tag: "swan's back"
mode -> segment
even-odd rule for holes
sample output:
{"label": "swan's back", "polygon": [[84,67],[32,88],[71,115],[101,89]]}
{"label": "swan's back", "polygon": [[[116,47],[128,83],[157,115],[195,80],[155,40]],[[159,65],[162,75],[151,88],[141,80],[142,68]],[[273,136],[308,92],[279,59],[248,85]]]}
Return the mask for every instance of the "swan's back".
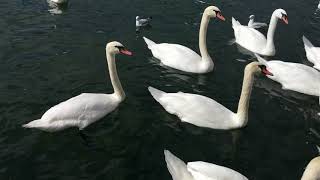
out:
{"label": "swan's back", "polygon": [[246,177],[236,171],[233,170],[229,168],[213,164],[205,162],[199,161],[197,162],[189,162],[187,165],[188,170],[196,180],[248,180]]}
{"label": "swan's back", "polygon": [[153,45],[151,49],[153,56],[161,61],[164,65],[177,69],[188,72],[196,72],[200,67],[201,60],[201,56],[189,48],[178,44],[160,43],[162,44]]}
{"label": "swan's back", "polygon": [[320,69],[320,48],[318,47],[314,47],[312,43],[305,37],[303,35],[303,40],[306,53],[307,59],[314,64],[314,68],[318,69],[319,71]]}
{"label": "swan's back", "polygon": [[216,129],[230,129],[237,128],[238,125],[235,116],[237,115],[217,102],[207,97],[199,95],[180,92],[176,93],[167,93],[163,92],[149,86],[149,91],[158,102],[163,106],[166,111],[170,113],[178,116],[182,121],[190,123],[200,127],[206,127]]}
{"label": "swan's back", "polygon": [[314,159],[310,161],[305,170],[301,179],[302,180],[319,180],[320,178],[320,157],[318,157],[314,158]]}
{"label": "swan's back", "polygon": [[54,121],[69,120],[77,120],[82,121],[80,120],[94,121],[104,116],[115,109],[118,105],[120,103],[114,95],[86,93],[81,93],[83,94],[78,95],[51,108],[43,115],[41,119],[52,122]]}
{"label": "swan's back", "polygon": [[267,40],[265,36],[261,33],[255,29],[247,26],[241,25],[238,21],[233,18],[233,26],[235,38],[237,43],[243,47],[251,51],[260,54],[264,52],[261,52],[265,49],[267,42]]}
{"label": "swan's back", "polygon": [[168,171],[169,171],[171,175],[173,180],[194,180],[194,179],[190,173],[191,172],[188,172],[186,164],[180,159],[172,154],[170,151],[166,150],[164,150],[165,160],[167,165]]}
{"label": "swan's back", "polygon": [[268,64],[268,69],[272,74],[273,72],[273,76],[268,76],[269,78],[282,84],[283,88],[291,90],[310,95],[319,96],[320,96],[320,85],[319,87],[320,81],[320,72],[311,67],[302,64],[279,61],[270,61],[266,64]]}

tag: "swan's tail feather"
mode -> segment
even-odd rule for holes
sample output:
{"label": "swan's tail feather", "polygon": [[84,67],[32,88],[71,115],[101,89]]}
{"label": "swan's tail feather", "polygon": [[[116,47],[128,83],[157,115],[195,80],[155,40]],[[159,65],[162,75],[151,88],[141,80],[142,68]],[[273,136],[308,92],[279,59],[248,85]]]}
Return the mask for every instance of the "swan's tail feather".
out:
{"label": "swan's tail feather", "polygon": [[41,121],[40,120],[42,119],[37,119],[39,120],[35,120],[23,125],[22,126],[22,127],[27,128],[37,128],[41,126]]}
{"label": "swan's tail feather", "polygon": [[303,35],[303,39],[302,37],[304,44],[305,48],[309,48],[314,47],[312,43],[304,36]]}
{"label": "swan's tail feather", "polygon": [[233,28],[237,26],[241,25],[239,21],[235,20],[234,16],[233,18],[232,16],[232,26]]}
{"label": "swan's tail feather", "polygon": [[154,100],[155,98],[158,102],[159,100],[163,94],[164,94],[166,93],[162,91],[157,89],[150,86],[149,85],[148,89],[151,94],[154,98]]}
{"label": "swan's tail feather", "polygon": [[143,37],[143,38],[149,49],[152,49],[150,48],[154,45],[156,45],[156,43],[149,39],[145,37]]}
{"label": "swan's tail feather", "polygon": [[268,64],[266,60],[257,54],[255,54],[256,57],[258,61],[259,62],[264,65],[267,66],[268,66]]}
{"label": "swan's tail feather", "polygon": [[180,159],[174,155],[169,151],[168,150],[164,150],[165,160],[167,165],[168,171],[169,171],[171,175],[173,180],[193,180],[193,178],[191,174],[187,169],[187,165]]}

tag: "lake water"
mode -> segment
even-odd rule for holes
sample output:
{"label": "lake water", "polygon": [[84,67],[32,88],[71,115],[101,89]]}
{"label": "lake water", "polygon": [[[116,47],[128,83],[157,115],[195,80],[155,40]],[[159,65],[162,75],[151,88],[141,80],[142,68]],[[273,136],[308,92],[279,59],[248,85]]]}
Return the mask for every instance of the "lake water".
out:
{"label": "lake water", "polygon": [[[180,122],[176,116],[169,115],[150,95],[146,88],[150,85],[169,92],[181,91],[200,94],[213,98],[235,112],[241,89],[244,66],[251,61],[238,61],[249,57],[240,53],[235,45],[229,45],[229,41],[233,39],[233,31],[231,27],[231,16],[236,17],[241,23],[247,23],[249,14],[255,14],[257,21],[268,22],[273,11],[278,8],[284,8],[288,13],[289,25],[279,22],[275,40],[277,52],[275,59],[308,64],[301,39],[304,34],[316,45],[320,47],[320,11],[316,13],[317,1],[283,0],[234,0],[214,1],[228,21],[222,22],[216,19],[211,21],[208,30],[208,49],[215,62],[215,68],[213,72],[203,75],[187,74],[161,66],[153,59],[142,38],[143,35],[157,42],[172,42],[182,44],[198,51],[198,30],[202,11],[213,1],[143,0],[124,0],[120,1],[108,0],[70,0],[69,5],[58,14],[52,14],[47,10],[52,9],[45,0],[14,0],[0,2],[0,64],[0,160],[0,180],[43,180],[51,179],[68,180],[91,179],[126,180],[167,180],[171,179],[164,160],[163,150],[168,149],[185,161],[201,160],[229,167],[252,179],[263,180],[278,179],[300,179],[306,165],[311,159],[319,154],[315,146],[319,143],[320,117],[315,114],[320,111],[317,98],[282,90],[280,85],[262,76],[256,79],[252,95],[248,127],[233,131],[221,131],[202,128]],[[85,129],[85,141],[79,134],[78,130],[74,128],[56,133],[48,133],[37,130],[23,129],[20,125],[39,118],[51,106],[83,92],[104,93],[113,92],[106,69],[105,52],[105,43],[117,39],[135,54],[131,57],[117,56],[118,72],[127,97],[117,110]],[[146,29],[137,34],[135,30],[134,21],[136,15],[149,15],[153,17],[152,28]]]}

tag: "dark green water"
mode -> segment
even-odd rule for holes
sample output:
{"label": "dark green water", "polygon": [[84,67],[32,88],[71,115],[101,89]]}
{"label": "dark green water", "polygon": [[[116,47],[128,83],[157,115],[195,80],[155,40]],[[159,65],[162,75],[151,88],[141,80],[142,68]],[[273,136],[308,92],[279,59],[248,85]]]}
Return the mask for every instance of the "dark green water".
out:
{"label": "dark green water", "polygon": [[[231,16],[235,17],[243,23],[248,21],[249,14],[255,14],[258,21],[268,22],[273,10],[281,7],[287,11],[289,18],[289,25],[279,24],[276,34],[277,59],[307,64],[301,38],[304,33],[315,45],[320,46],[319,36],[320,12],[316,13],[317,2],[293,0],[236,0],[214,1],[227,19],[227,22],[211,21],[208,32],[208,49],[215,62],[215,70],[205,75],[190,75],[160,66],[152,58],[141,37],[146,36],[158,42],[172,42],[182,44],[197,50],[199,23],[203,9],[210,4],[192,1],[164,0],[153,1],[147,0],[126,0],[118,1],[94,0],[71,0],[67,9],[60,15],[50,15],[47,2],[42,0],[14,0],[0,2],[0,115],[0,180],[45,180],[50,179],[68,180],[91,179],[126,180],[166,180],[171,178],[164,161],[163,150],[168,149],[185,161],[201,160],[229,167],[238,171],[250,179],[264,180],[277,179],[300,179],[306,165],[314,157],[318,155],[316,147],[320,140],[310,129],[320,130],[319,118],[315,113],[320,111],[317,98],[281,90],[279,85],[262,76],[256,79],[252,96],[248,127],[234,131],[220,131],[201,128],[179,122],[177,117],[168,114],[148,93],[147,86],[151,85],[160,89],[172,92],[181,91],[205,95],[216,100],[235,112],[240,93],[244,66],[248,63],[235,60],[248,58],[239,52],[235,45],[227,45],[234,35],[231,26]],[[118,40],[135,53],[133,57],[117,56],[118,71],[128,99],[115,111],[86,129],[87,142],[82,139],[75,128],[56,133],[47,133],[37,130],[23,129],[20,125],[39,118],[51,106],[83,92],[110,93],[112,89],[105,66],[105,44],[112,40]],[[135,33],[134,19],[136,15],[153,15],[153,27],[138,34]]]}

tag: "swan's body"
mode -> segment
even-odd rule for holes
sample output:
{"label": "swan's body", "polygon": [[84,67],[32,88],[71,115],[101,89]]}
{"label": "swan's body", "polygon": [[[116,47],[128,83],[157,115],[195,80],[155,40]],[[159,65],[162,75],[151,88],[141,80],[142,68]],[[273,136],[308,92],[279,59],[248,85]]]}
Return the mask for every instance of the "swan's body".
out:
{"label": "swan's body", "polygon": [[269,26],[267,38],[260,32],[255,29],[254,28],[242,25],[236,20],[232,17],[232,26],[234,30],[235,40],[236,38],[236,43],[250,51],[258,54],[267,56],[271,56],[275,55],[276,49],[275,51],[274,40],[274,35],[276,28],[278,20],[278,19],[282,19],[285,23],[288,23],[287,16],[286,12],[282,9],[276,9],[272,15]]}
{"label": "swan's body", "polygon": [[272,76],[266,76],[269,78],[281,84],[283,89],[290,90],[313,96],[320,96],[320,72],[313,68],[303,64],[287,62],[273,60],[271,61],[267,61],[260,56],[256,55],[259,62],[263,63],[267,67],[268,71],[274,75]]}
{"label": "swan's body", "polygon": [[156,101],[157,101],[163,106],[165,110],[171,114],[177,115],[181,120],[181,121],[193,124],[200,127],[205,127],[215,129],[233,129],[240,128],[246,126],[248,119],[248,114],[249,102],[251,94],[252,87],[254,79],[254,74],[260,71],[258,63],[254,62],[246,66],[245,71],[242,90],[237,113],[231,111],[222,105],[210,98],[200,95],[180,92],[176,93],[168,93],[149,87],[150,92]]}
{"label": "swan's body", "polygon": [[53,2],[57,4],[64,4],[68,2],[68,0],[50,0]]}
{"label": "swan's body", "polygon": [[166,164],[169,171],[171,175],[173,180],[248,180],[247,178],[238,172],[226,167],[221,166],[210,163],[199,161],[193,162],[189,162],[186,164],[180,159],[167,150],[164,151],[164,152]]}
{"label": "swan's body", "polygon": [[256,29],[259,28],[267,26],[267,24],[266,23],[256,22],[255,21],[255,16],[254,15],[250,15],[249,18],[248,27]]}
{"label": "swan's body", "polygon": [[51,132],[62,130],[71,127],[77,127],[81,130],[100,119],[117,108],[117,107],[125,98],[125,94],[123,90],[116,71],[115,58],[115,54],[121,53],[131,55],[131,52],[124,49],[123,45],[117,42],[112,42],[107,44],[106,49],[110,78],[114,89],[114,94],[102,94],[84,93],[72,98],[57,105],[51,108],[46,112],[43,115],[40,119],[32,121],[29,123],[22,126],[28,128],[35,128],[46,131]]}
{"label": "swan's body", "polygon": [[313,67],[319,70],[320,70],[320,47],[314,47],[312,43],[304,36],[303,35],[303,40],[306,53],[307,59],[315,65]]}
{"label": "swan's body", "polygon": [[154,57],[155,57],[161,61],[161,63],[172,68],[187,72],[194,73],[205,73],[209,72],[213,70],[214,64],[210,56],[207,51],[206,40],[207,29],[210,18],[217,17],[223,20],[225,19],[221,14],[219,8],[212,6],[208,6],[205,10],[203,14],[199,34],[199,45],[201,56],[192,50],[187,47],[178,44],[174,44],[164,43],[158,44],[144,37],[144,39],[148,47],[151,51]]}
{"label": "swan's body", "polygon": [[301,179],[302,180],[319,180],[320,178],[320,157],[315,157],[317,158],[312,159],[307,166],[305,170]]}

